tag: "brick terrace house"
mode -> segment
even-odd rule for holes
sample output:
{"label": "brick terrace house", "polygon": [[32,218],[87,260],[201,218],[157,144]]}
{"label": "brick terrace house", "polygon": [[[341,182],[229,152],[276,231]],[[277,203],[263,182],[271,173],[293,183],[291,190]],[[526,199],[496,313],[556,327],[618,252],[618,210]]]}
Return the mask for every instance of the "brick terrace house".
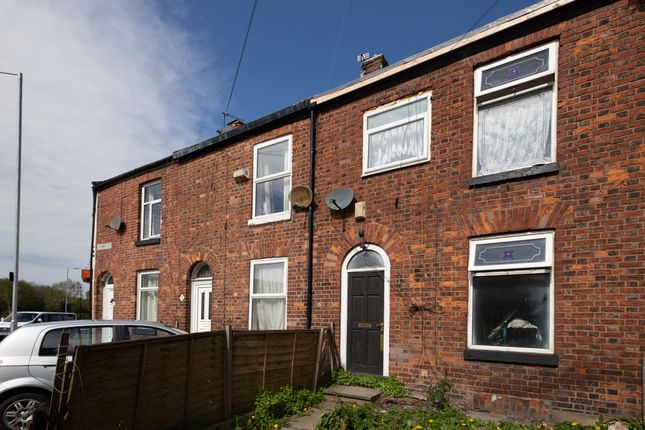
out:
{"label": "brick terrace house", "polygon": [[[444,376],[454,382],[454,400],[471,408],[549,416],[553,410],[606,415],[638,415],[643,401],[642,372],[645,336],[643,159],[644,106],[643,5],[636,0],[592,1],[548,0],[390,66],[381,55],[366,60],[359,80],[246,124],[234,124],[218,136],[111,179],[94,183],[95,221],[93,244],[93,317],[152,319],[187,330],[273,329],[335,326],[342,363],[354,372],[396,376],[413,388],[423,389]],[[313,204],[307,205],[307,188],[313,192]]]}

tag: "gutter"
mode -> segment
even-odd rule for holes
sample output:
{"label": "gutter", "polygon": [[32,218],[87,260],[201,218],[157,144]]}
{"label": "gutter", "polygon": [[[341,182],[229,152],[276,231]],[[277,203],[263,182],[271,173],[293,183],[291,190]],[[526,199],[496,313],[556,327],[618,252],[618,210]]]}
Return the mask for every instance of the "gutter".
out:
{"label": "gutter", "polygon": [[309,109],[312,107],[310,100],[306,99],[295,104],[240,126],[222,134],[185,148],[173,152],[171,155],[158,160],[123,173],[106,180],[93,182],[93,190],[103,190],[123,180],[167,166],[177,162],[185,161],[212,151],[222,145],[234,143],[237,140],[246,137],[264,127],[285,119]]}
{"label": "gutter", "polygon": [[182,161],[212,150],[217,146],[232,142],[247,136],[251,132],[255,132],[260,128],[271,124],[277,121],[285,119],[293,115],[311,108],[310,100],[306,99],[298,102],[288,107],[250,122],[246,123],[212,138],[186,148],[181,149],[174,152],[171,157],[173,161],[178,160]]}
{"label": "gutter", "polygon": [[92,184],[93,190],[98,191],[105,189],[125,179],[164,167],[172,163],[173,159],[169,156],[136,168],[103,181],[93,181]]}

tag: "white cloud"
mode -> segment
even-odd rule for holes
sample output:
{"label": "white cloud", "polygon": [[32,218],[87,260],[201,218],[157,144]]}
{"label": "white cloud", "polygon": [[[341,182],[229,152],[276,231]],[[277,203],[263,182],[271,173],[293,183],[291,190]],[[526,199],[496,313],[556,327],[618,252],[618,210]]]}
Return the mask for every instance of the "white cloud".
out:
{"label": "white cloud", "polygon": [[[21,234],[21,279],[47,283],[63,279],[66,267],[88,265],[91,240],[91,181],[105,179],[168,155],[175,149],[195,143],[199,136],[199,127],[209,118],[215,119],[215,102],[219,100],[217,77],[212,75],[212,62],[201,53],[206,50],[174,20],[163,14],[154,3],[126,1],[19,1],[3,0],[0,15],[0,70],[24,73],[23,100],[23,168]],[[13,268],[15,231],[16,101],[16,78],[0,75],[0,277],[5,277]]]}

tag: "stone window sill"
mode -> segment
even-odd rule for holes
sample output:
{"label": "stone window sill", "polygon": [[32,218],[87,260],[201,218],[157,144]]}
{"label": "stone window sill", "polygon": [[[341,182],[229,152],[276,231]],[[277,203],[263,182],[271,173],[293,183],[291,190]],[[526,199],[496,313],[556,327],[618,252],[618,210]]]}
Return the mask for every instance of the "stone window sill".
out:
{"label": "stone window sill", "polygon": [[515,364],[527,364],[550,367],[557,367],[559,364],[559,356],[555,354],[547,354],[503,351],[472,349],[466,348],[464,351],[464,360],[469,361],[480,361]]}
{"label": "stone window sill", "polygon": [[548,164],[538,165],[526,168],[486,175],[482,176],[474,177],[469,180],[469,186],[474,187],[502,182],[509,180],[519,179],[552,173],[555,173],[559,171],[560,167],[558,162],[554,162]]}
{"label": "stone window sill", "polygon": [[159,238],[150,238],[152,239],[139,240],[135,241],[135,246],[142,246],[155,245],[159,244],[161,239]]}

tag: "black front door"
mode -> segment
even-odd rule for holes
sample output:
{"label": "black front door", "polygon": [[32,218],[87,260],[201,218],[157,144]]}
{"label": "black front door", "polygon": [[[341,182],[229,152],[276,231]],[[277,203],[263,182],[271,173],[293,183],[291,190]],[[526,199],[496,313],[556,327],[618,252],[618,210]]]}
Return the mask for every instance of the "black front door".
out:
{"label": "black front door", "polygon": [[374,271],[372,272],[349,272],[348,277],[348,324],[347,367],[349,371],[377,375],[383,375],[383,332],[384,292],[383,271]]}

